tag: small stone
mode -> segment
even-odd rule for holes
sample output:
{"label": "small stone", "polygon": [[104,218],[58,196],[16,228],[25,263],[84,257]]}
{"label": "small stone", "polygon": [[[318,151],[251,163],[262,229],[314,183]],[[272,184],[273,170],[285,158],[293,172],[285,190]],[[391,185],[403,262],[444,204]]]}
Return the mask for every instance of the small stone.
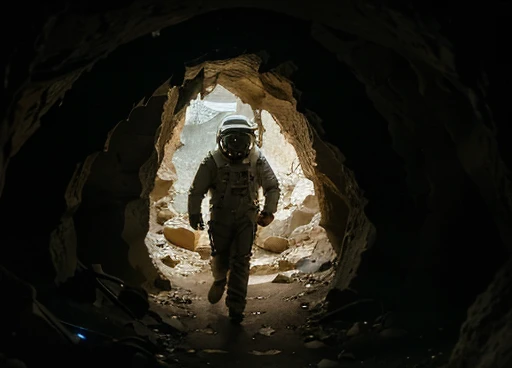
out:
{"label": "small stone", "polygon": [[341,360],[355,360],[355,358],[354,354],[345,352],[346,351],[343,351],[338,354],[338,359]]}
{"label": "small stone", "polygon": [[330,368],[339,367],[339,363],[335,361],[327,359],[322,359],[317,365],[318,368]]}
{"label": "small stone", "polygon": [[254,311],[250,313],[253,315],[260,315],[266,313],[266,311]]}
{"label": "small stone", "polygon": [[272,350],[262,351],[258,351],[254,350],[250,352],[249,353],[253,355],[276,355],[280,353],[281,353],[281,351],[276,349],[270,349]]}
{"label": "small stone", "polygon": [[206,334],[213,335],[217,334],[217,332],[210,327],[206,327],[208,328],[202,329],[197,330],[197,332],[201,332]]}
{"label": "small stone", "polygon": [[162,277],[157,277],[154,282],[154,286],[161,290],[165,291],[169,291],[172,290],[172,286],[171,285],[170,280],[161,278]]}
{"label": "small stone", "polygon": [[288,276],[282,274],[278,274],[273,280],[272,283],[291,283],[293,280]]}
{"label": "small stone", "polygon": [[204,260],[206,260],[210,258],[211,254],[211,247],[209,246],[198,246],[195,251],[199,254],[201,259]]}
{"label": "small stone", "polygon": [[186,328],[181,321],[176,318],[163,318],[163,322],[169,325],[175,329],[181,332],[186,332],[187,329]]}
{"label": "small stone", "polygon": [[322,348],[326,346],[326,344],[321,341],[317,340],[313,340],[308,342],[307,342],[303,345],[307,348],[311,349],[315,349]]}
{"label": "small stone", "polygon": [[346,336],[348,337],[352,337],[358,335],[360,332],[360,326],[359,322],[357,322],[347,331]]}
{"label": "small stone", "polygon": [[275,333],[275,330],[270,327],[263,327],[257,332],[260,334],[266,336],[270,336]]}
{"label": "small stone", "polygon": [[317,338],[313,335],[307,335],[304,339],[305,342],[308,342],[313,341]]}
{"label": "small stone", "polygon": [[170,219],[171,219],[176,216],[176,213],[168,209],[161,209],[157,214],[157,223],[161,225],[163,224]]}
{"label": "small stone", "polygon": [[180,263],[180,260],[177,260],[173,259],[168,255],[161,259],[161,260],[163,264],[169,267],[173,268]]}

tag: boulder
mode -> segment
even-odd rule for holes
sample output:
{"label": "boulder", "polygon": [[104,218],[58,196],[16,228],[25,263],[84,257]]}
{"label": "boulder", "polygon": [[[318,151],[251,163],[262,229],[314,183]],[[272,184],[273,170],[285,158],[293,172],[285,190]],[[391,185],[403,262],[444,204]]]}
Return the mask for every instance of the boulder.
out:
{"label": "boulder", "polygon": [[301,246],[290,248],[285,251],[281,253],[278,260],[279,268],[283,271],[290,267],[295,270],[297,264],[300,260],[305,258],[311,255],[314,249],[315,243],[310,241],[309,243],[305,243]]}
{"label": "boulder", "polygon": [[298,227],[309,224],[311,221],[314,215],[314,213],[300,209],[296,209],[292,214],[290,218],[288,227],[287,231],[287,235],[289,235]]}
{"label": "boulder", "polygon": [[283,237],[276,236],[273,236],[266,238],[261,246],[263,249],[276,253],[281,253],[287,249],[288,249],[289,245],[288,239]]}
{"label": "boulder", "polygon": [[320,212],[320,209],[318,199],[315,195],[311,194],[306,196],[300,206],[300,209],[303,211],[314,213],[314,214]]}
{"label": "boulder", "polygon": [[257,235],[260,239],[265,239],[272,236],[289,237],[296,228],[309,224],[315,215],[315,213],[307,210],[296,209],[291,212],[290,216],[284,219],[276,219],[268,226],[263,228],[259,228]]}
{"label": "boulder", "polygon": [[166,224],[163,229],[163,233],[166,239],[171,243],[177,246],[191,251],[195,251],[197,243],[196,238],[196,233],[192,230],[185,227],[176,227],[172,224]]}

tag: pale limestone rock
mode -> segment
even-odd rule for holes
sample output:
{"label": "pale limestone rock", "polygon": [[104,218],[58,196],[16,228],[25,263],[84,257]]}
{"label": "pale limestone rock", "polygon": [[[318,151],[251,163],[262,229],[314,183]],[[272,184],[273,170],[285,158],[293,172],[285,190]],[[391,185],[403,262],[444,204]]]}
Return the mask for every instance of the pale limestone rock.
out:
{"label": "pale limestone rock", "polygon": [[195,250],[200,256],[202,260],[206,260],[210,258],[211,254],[211,248],[208,244],[208,246],[198,245]]}
{"label": "pale limestone rock", "polygon": [[278,272],[278,267],[277,260],[280,255],[263,249],[259,247],[255,247],[253,250],[253,255],[251,259],[250,270],[251,275],[266,275],[273,274]]}
{"label": "pale limestone rock", "polygon": [[303,246],[298,247],[290,248],[283,252],[280,256],[279,261],[286,261],[294,267],[292,268],[296,268],[297,263],[302,259],[307,257],[311,255],[313,251],[315,246],[315,242],[310,242],[308,243],[304,243]]}
{"label": "pale limestone rock", "polygon": [[154,208],[158,211],[162,210],[163,209],[169,209],[169,204],[172,200],[172,197],[168,196],[166,196],[159,199],[155,202],[154,203]]}
{"label": "pale limestone rock", "polygon": [[153,189],[151,193],[151,197],[155,200],[157,200],[167,196],[169,194],[169,190],[172,186],[173,182],[172,180],[166,180],[161,178],[157,175],[155,179],[155,181]]}
{"label": "pale limestone rock", "polygon": [[288,227],[287,231],[287,235],[291,234],[296,228],[310,223],[313,218],[314,214],[310,212],[299,209],[296,209],[292,214],[290,218]]}
{"label": "pale limestone rock", "polygon": [[304,211],[308,211],[313,213],[317,213],[320,212],[319,204],[318,199],[314,194],[308,194],[304,199],[302,203],[300,208]]}
{"label": "pale limestone rock", "polygon": [[279,273],[272,281],[272,283],[289,283],[293,282],[292,278],[288,276],[281,273]]}
{"label": "pale limestone rock", "polygon": [[303,272],[310,273],[317,272],[322,269],[323,265],[334,260],[336,256],[336,254],[327,236],[325,229],[319,226],[315,226],[308,232],[309,238],[300,244],[308,244],[308,248],[313,244],[313,249],[311,250],[310,254],[295,263],[295,267]]}
{"label": "pale limestone rock", "polygon": [[175,217],[177,214],[176,212],[169,209],[162,209],[158,211],[157,216],[157,223],[159,224],[163,224],[167,221]]}
{"label": "pale limestone rock", "polygon": [[180,260],[176,260],[171,257],[169,255],[161,259],[162,263],[169,267],[173,268],[177,266],[180,262]]}
{"label": "pale limestone rock", "polygon": [[259,239],[265,239],[272,236],[277,236],[286,238],[290,236],[296,228],[309,224],[313,220],[315,213],[309,211],[305,211],[298,209],[294,209],[289,216],[283,219],[276,219],[268,226],[264,228],[260,228],[257,235]]}
{"label": "pale limestone rock", "polygon": [[262,248],[269,251],[276,253],[281,253],[286,250],[289,246],[289,244],[288,239],[281,237],[275,236],[271,236],[273,237],[268,237],[263,243]]}
{"label": "pale limestone rock", "polygon": [[279,271],[287,271],[295,269],[295,265],[288,260],[284,259],[278,261],[278,267]]}
{"label": "pale limestone rock", "polygon": [[301,205],[304,202],[305,198],[314,193],[314,185],[312,181],[306,178],[302,176],[297,177],[295,182],[293,184],[293,188],[290,200],[293,204]]}
{"label": "pale limestone rock", "polygon": [[197,243],[196,239],[196,235],[194,231],[184,227],[175,227],[171,224],[165,224],[163,231],[164,235],[167,240],[171,243],[177,246],[191,251],[195,251]]}
{"label": "pale limestone rock", "polygon": [[278,236],[287,237],[287,231],[288,223],[286,219],[283,220],[276,218],[271,224],[263,228],[258,226],[257,239],[256,244],[263,242],[258,240],[265,239],[271,236]]}
{"label": "pale limestone rock", "polygon": [[251,265],[250,270],[250,275],[266,275],[273,274],[277,272],[277,268],[276,265],[272,264],[268,264],[261,263],[263,264],[257,264]]}
{"label": "pale limestone rock", "polygon": [[210,248],[210,241],[209,236],[207,231],[198,231],[197,233],[196,231],[197,243],[197,247],[206,247]]}

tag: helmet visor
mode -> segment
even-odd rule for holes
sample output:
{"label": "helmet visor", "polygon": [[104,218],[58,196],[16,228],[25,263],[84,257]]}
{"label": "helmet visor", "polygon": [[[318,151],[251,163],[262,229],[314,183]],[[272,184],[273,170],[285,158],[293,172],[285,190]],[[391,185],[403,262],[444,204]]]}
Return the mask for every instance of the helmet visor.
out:
{"label": "helmet visor", "polygon": [[249,153],[253,146],[254,142],[254,137],[249,134],[245,133],[237,132],[233,132],[222,136],[220,142],[222,150],[231,158],[245,158]]}

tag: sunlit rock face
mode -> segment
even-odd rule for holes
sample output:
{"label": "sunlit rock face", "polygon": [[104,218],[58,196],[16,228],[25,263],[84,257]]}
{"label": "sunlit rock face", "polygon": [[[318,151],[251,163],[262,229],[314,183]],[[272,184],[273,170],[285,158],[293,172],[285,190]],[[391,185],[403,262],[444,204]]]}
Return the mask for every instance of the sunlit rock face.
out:
{"label": "sunlit rock face", "polygon": [[[172,155],[172,162],[177,174],[177,179],[170,190],[172,194],[171,206],[180,213],[185,214],[187,210],[187,194],[196,171],[200,163],[207,154],[216,148],[216,137],[217,131],[223,118],[231,114],[242,114],[254,121],[254,113],[251,106],[243,102],[236,96],[221,85],[217,85],[202,100],[199,95],[190,104],[186,111],[185,123],[180,135],[180,146]],[[306,195],[314,194],[313,182],[305,177],[298,158],[294,148],[283,135],[280,127],[271,115],[266,111],[261,111],[261,124],[258,134],[258,144],[277,176],[283,192],[276,217],[288,217],[291,206],[297,206]],[[203,213],[207,218],[208,210],[208,197],[203,203]]]}
{"label": "sunlit rock face", "polygon": [[[317,227],[320,217],[319,201],[315,194],[313,182],[305,177],[301,165],[294,148],[285,138],[279,125],[267,111],[255,111],[223,86],[219,84],[211,87],[207,95],[202,98],[199,94],[186,108],[184,124],[179,134],[179,144],[176,150],[168,150],[162,161],[162,166],[168,166],[175,174],[175,178],[167,193],[163,193],[161,198],[154,202],[157,223],[163,224],[163,234],[170,246],[183,248],[200,254],[202,258],[208,259],[210,251],[209,240],[205,231],[192,233],[189,228],[187,209],[188,191],[199,164],[207,154],[216,148],[216,133],[223,118],[230,114],[241,114],[258,123],[257,143],[270,164],[280,183],[281,195],[275,221],[267,227],[258,229],[255,245],[270,253],[255,250],[251,265],[251,274],[260,274],[276,273],[280,259],[279,254],[289,249],[289,237],[297,228],[311,223],[315,214]],[[294,246],[300,248],[293,253],[296,260],[286,260],[293,270],[299,259],[311,257],[315,246],[302,246],[295,242]],[[158,233],[147,237],[147,243],[153,258],[158,260],[161,249],[154,247],[154,236],[158,237],[159,227],[150,225],[150,231]],[[209,194],[202,203],[202,211],[205,222],[209,220]],[[327,259],[318,263],[317,270],[323,263],[334,260],[334,253],[328,239],[324,237],[331,251]],[[159,191],[162,180],[157,173],[155,186]],[[262,207],[264,200],[263,193],[259,192]],[[191,255],[190,262],[194,264],[196,255]],[[158,172],[166,172],[161,166]],[[152,194],[156,200],[155,188]],[[180,270],[176,268],[175,273],[179,274]]]}

